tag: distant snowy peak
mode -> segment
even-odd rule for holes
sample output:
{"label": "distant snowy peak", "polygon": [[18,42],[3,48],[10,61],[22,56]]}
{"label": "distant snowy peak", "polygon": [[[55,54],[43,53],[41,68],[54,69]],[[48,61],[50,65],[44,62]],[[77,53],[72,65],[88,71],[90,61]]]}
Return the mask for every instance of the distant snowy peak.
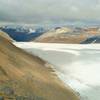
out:
{"label": "distant snowy peak", "polygon": [[37,31],[35,30],[30,28],[29,31],[29,33],[33,33]]}
{"label": "distant snowy peak", "polygon": [[41,35],[45,32],[45,29],[40,27],[35,29],[34,28],[22,27],[12,27],[4,26],[6,27],[1,27],[0,29],[4,32],[6,33],[12,38],[16,41],[19,41],[17,42],[21,41],[25,42],[26,41],[32,41],[36,38]]}

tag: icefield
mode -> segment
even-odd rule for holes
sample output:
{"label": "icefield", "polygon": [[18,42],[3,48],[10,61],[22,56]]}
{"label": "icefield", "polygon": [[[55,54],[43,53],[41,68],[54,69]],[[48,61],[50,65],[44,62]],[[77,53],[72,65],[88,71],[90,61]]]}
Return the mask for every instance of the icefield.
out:
{"label": "icefield", "polygon": [[50,63],[54,65],[55,68],[54,69],[59,78],[66,84],[68,85],[80,96],[81,100],[100,100],[100,65],[100,44],[85,44],[87,45],[79,44],[68,44],[44,43],[26,42],[14,42],[13,44],[20,48],[21,48],[30,53],[40,57],[41,58]]}

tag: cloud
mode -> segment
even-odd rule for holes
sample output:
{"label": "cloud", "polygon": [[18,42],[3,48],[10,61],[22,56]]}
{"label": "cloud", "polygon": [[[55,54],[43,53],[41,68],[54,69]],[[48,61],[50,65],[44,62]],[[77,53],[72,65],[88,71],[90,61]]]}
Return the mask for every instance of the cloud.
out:
{"label": "cloud", "polygon": [[82,19],[96,20],[100,20],[100,0],[0,0],[0,21],[9,22],[15,22],[32,23],[37,23],[52,22],[64,20],[71,19]]}

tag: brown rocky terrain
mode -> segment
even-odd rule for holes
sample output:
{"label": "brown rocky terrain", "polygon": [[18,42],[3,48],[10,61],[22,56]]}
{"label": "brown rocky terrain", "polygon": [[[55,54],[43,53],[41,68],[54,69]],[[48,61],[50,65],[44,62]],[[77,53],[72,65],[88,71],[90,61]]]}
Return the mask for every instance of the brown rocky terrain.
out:
{"label": "brown rocky terrain", "polygon": [[62,28],[50,31],[46,33],[45,33],[36,39],[35,42],[39,42],[50,43],[70,43],[74,44],[79,43],[84,40],[88,37],[88,36],[87,32],[85,35],[83,32],[76,32],[72,29],[64,27]]}
{"label": "brown rocky terrain", "polygon": [[51,65],[46,63],[46,62],[35,56],[33,56],[14,46],[9,40],[10,39],[3,38],[6,36],[1,36],[1,33],[0,36],[0,100],[79,100],[79,98],[75,92],[68,86],[65,87],[65,86],[57,77],[51,67],[53,66]]}
{"label": "brown rocky terrain", "polygon": [[35,41],[37,42],[50,43],[65,43],[74,44],[78,44],[83,41],[88,37],[87,35],[83,35],[71,36],[70,35],[68,36],[58,35],[60,36],[57,36],[53,37],[55,36],[48,37],[41,39]]}
{"label": "brown rocky terrain", "polygon": [[59,28],[49,31],[46,33],[45,33],[39,37],[35,39],[35,42],[52,43],[65,43],[74,44],[78,44],[85,40],[89,37],[91,36],[100,35],[100,30],[97,28],[77,28],[73,29],[73,28],[62,27],[60,28]]}

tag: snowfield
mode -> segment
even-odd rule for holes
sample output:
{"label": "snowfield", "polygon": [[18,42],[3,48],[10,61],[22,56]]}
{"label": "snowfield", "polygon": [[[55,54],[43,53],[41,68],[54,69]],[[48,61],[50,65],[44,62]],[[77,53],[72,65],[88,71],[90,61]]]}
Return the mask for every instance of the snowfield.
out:
{"label": "snowfield", "polygon": [[68,44],[44,43],[25,42],[14,42],[13,44],[20,48],[21,48],[30,53],[40,57],[41,58],[54,65],[55,68],[54,69],[59,78],[66,84],[70,86],[79,96],[80,94],[81,100],[100,100],[100,44],[90,44],[86,45],[78,44]]}

